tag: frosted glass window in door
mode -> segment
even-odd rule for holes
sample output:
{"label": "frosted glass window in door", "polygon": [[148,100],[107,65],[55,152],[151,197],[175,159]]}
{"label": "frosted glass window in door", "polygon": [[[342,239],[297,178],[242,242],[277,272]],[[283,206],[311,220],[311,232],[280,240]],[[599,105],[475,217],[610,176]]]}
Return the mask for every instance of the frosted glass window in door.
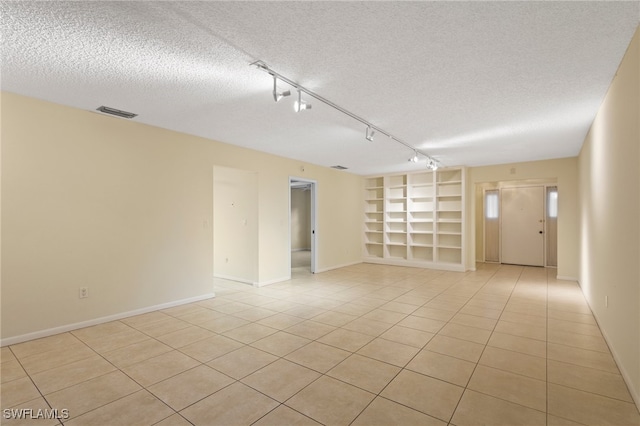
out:
{"label": "frosted glass window in door", "polygon": [[485,209],[485,261],[492,262],[500,262],[499,249],[499,190],[487,190],[484,197]]}

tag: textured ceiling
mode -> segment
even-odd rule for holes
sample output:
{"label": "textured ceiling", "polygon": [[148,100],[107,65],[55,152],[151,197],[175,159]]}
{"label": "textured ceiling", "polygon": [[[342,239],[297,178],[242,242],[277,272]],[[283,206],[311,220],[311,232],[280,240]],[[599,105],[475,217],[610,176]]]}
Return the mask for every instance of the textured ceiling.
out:
{"label": "textured ceiling", "polygon": [[341,164],[357,175],[421,169],[426,165],[407,162],[412,151],[378,134],[372,143],[364,140],[366,126],[314,100],[312,110],[293,113],[293,96],[274,104],[271,77],[248,64],[259,59],[280,73],[436,158],[444,165],[486,165],[577,155],[590,125],[632,37],[640,17],[640,2],[153,2],[24,2],[0,2],[2,42],[2,89],[87,110],[103,105],[137,113],[136,121],[325,166]]}

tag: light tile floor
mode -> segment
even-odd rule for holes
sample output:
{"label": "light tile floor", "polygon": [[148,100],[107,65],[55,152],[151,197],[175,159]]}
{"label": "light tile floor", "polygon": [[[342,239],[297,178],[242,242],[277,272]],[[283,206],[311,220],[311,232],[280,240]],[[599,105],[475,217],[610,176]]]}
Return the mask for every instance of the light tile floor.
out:
{"label": "light tile floor", "polygon": [[217,280],[215,298],[2,348],[1,353],[1,408],[19,408],[68,410],[68,420],[1,421],[5,424],[128,425],[410,425],[640,425],[640,416],[595,321],[576,283],[554,280],[555,269],[479,264],[476,272],[460,273],[363,264],[315,275],[296,269],[292,280],[261,288]]}

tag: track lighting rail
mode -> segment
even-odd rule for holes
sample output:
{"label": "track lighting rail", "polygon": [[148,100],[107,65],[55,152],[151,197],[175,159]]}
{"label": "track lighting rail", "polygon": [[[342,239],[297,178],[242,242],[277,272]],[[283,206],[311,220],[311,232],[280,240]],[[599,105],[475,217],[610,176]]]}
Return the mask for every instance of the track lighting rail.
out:
{"label": "track lighting rail", "polygon": [[423,156],[427,159],[427,167],[436,169],[439,162],[429,155],[414,147],[408,143],[375,125],[363,118],[351,112],[307,88],[279,73],[270,68],[265,62],[259,60],[249,64],[274,77],[274,99],[275,97],[275,80],[278,79],[294,88],[299,92],[303,93],[348,116],[366,126],[366,139],[372,141],[374,132],[381,134],[413,151],[415,154],[419,154]]}

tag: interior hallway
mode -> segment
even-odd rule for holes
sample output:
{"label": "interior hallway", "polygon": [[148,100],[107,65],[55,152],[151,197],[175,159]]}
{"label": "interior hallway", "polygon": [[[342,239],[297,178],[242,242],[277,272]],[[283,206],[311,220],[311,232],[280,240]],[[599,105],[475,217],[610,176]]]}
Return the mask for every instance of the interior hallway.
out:
{"label": "interior hallway", "polygon": [[291,275],[292,279],[296,279],[311,275],[311,250],[299,250],[297,251],[291,251]]}
{"label": "interior hallway", "polygon": [[459,425],[482,424],[505,425],[640,424],[640,417],[577,283],[554,280],[555,269],[480,264],[476,272],[458,273],[378,265],[362,264],[318,274],[295,274],[293,280],[261,288],[225,281],[216,281],[215,298],[2,348],[2,407],[69,409],[70,420],[61,420],[64,425],[190,425],[384,424]]}

